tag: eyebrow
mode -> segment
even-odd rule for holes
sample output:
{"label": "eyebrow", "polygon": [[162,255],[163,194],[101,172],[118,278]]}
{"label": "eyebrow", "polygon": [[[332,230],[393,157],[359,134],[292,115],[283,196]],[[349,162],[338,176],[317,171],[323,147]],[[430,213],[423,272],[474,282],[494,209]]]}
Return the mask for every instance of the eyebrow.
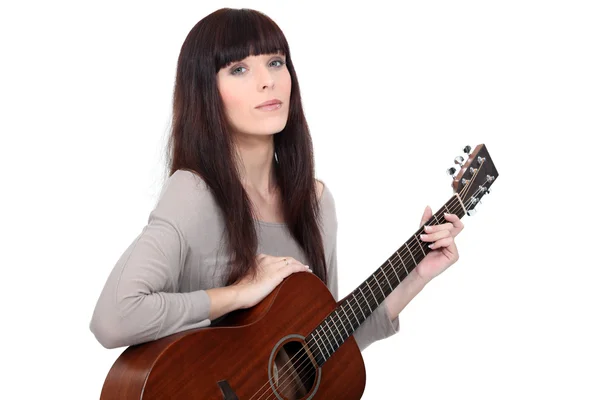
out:
{"label": "eyebrow", "polygon": [[[273,54],[267,54],[255,55],[254,57],[259,57],[264,56],[267,58],[278,57],[287,58],[285,54],[275,53],[271,53]],[[248,58],[253,57],[253,56],[254,55],[250,55],[240,60],[230,62],[229,65],[234,64],[238,62],[242,62]]]}

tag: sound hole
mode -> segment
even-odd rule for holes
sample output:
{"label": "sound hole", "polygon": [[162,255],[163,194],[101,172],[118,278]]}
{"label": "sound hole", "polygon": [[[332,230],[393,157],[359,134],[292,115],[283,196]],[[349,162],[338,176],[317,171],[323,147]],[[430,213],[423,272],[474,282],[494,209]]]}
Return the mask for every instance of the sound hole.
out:
{"label": "sound hole", "polygon": [[276,354],[272,368],[273,383],[278,393],[286,399],[293,400],[298,400],[306,396],[314,385],[317,372],[312,362],[301,343],[296,341],[291,341],[284,344]]}

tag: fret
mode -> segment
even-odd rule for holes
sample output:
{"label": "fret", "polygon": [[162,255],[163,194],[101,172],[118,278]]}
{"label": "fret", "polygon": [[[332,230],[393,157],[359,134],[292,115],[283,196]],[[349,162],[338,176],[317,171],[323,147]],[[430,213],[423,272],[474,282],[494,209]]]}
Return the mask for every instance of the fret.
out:
{"label": "fret", "polygon": [[[362,309],[363,308],[359,306],[359,308],[365,319],[366,320],[367,318]],[[352,295],[354,299],[356,304],[359,304],[355,297],[355,292],[353,292]]]}
{"label": "fret", "polygon": [[[337,323],[335,321],[334,323],[335,327],[340,335],[340,338],[342,338],[342,345],[344,342],[344,334],[343,336],[341,331],[340,333],[340,328],[337,327]],[[338,315],[337,314],[337,309],[333,312],[337,318]],[[346,335],[348,335],[348,337],[351,337],[348,334],[348,331],[346,331]],[[338,320],[340,319],[338,316]],[[346,330],[346,328],[343,329]],[[342,326],[344,325],[343,323]]]}
{"label": "fret", "polygon": [[[348,303],[348,304],[350,307],[350,311],[352,311],[352,315],[354,315],[354,317],[358,323],[358,326],[363,323],[358,318],[355,313],[354,311],[354,307],[352,307],[352,304]],[[360,304],[356,303],[356,304],[360,309]]]}
{"label": "fret", "polygon": [[390,294],[393,290],[393,288],[388,278],[387,277],[387,273],[382,269],[381,269],[386,280],[387,281],[390,288]]}
{"label": "fret", "polygon": [[423,248],[422,249],[421,241],[416,237],[416,233],[415,235],[413,235],[417,241],[417,243],[419,246],[419,247],[422,251],[424,256],[426,256],[426,254]]}
{"label": "fret", "polygon": [[[341,308],[351,325],[353,330],[355,329],[352,322],[346,313],[345,309],[344,308],[342,304]],[[358,326],[356,327],[360,326],[360,322],[356,316],[355,314],[355,317],[358,323]],[[352,306],[350,306],[351,311],[352,310]],[[354,315],[354,312],[353,313]]]}
{"label": "fret", "polygon": [[[347,330],[346,331],[345,325],[337,313],[338,309],[336,308],[334,311],[334,313],[337,318],[341,323],[342,326],[346,333],[347,337],[351,336],[350,335]],[[337,328],[337,323],[336,325],[336,329],[340,330]],[[340,334],[340,336],[344,337],[341,335],[341,331]]]}
{"label": "fret", "polygon": [[[366,282],[367,286],[373,295],[373,296],[375,300],[376,303],[377,301],[377,299],[369,284],[368,279],[364,282]],[[372,310],[371,311],[372,313]]]}
{"label": "fret", "polygon": [[[311,348],[309,344],[309,347],[310,351],[315,355],[317,354],[323,359],[323,363],[326,359],[323,353],[316,342],[317,341],[313,341],[314,344],[316,344],[316,349]],[[307,343],[311,340],[310,339],[306,341],[308,342]],[[316,350],[318,350],[318,354],[317,351]],[[318,363],[320,362],[318,361],[317,361]],[[321,365],[323,364],[318,364]],[[315,358],[317,358],[316,356]]]}
{"label": "fret", "polygon": [[406,272],[407,276],[409,275],[409,272],[405,264],[404,263],[402,256],[397,252],[399,251],[396,251],[397,256],[398,255],[401,262]]}
{"label": "fret", "polygon": [[448,209],[445,203],[444,208],[445,208],[447,213],[450,214],[452,213],[448,210]]}
{"label": "fret", "polygon": [[386,298],[386,294],[385,293],[382,289],[380,285],[376,276],[373,276],[373,280],[374,278],[378,286],[379,287],[384,299]]}
{"label": "fret", "polygon": [[[326,333],[325,335],[327,340],[331,346],[332,350],[335,350],[337,347],[338,346],[337,341],[335,346],[334,347],[329,339],[329,335]],[[330,332],[332,333],[331,328],[329,327],[327,319],[325,319],[325,325]]]}
{"label": "fret", "polygon": [[402,282],[401,281],[401,280],[398,275],[396,271],[394,266],[388,258],[388,263],[389,263],[392,269],[392,270],[396,276],[398,280],[398,283]]}
{"label": "fret", "polygon": [[410,248],[405,244],[404,246],[408,249],[408,251],[412,258],[416,266],[418,264],[411,251],[410,252]]}
{"label": "fret", "polygon": [[[329,354],[328,357],[330,357],[333,352],[333,346],[327,346],[327,343],[323,339],[324,335],[326,338],[326,335],[324,331],[325,326],[321,326],[320,333],[320,337],[323,344],[325,348]],[[330,345],[332,344],[330,343],[329,343]]]}
{"label": "fret", "polygon": [[[324,350],[319,346],[318,341],[318,340],[320,337],[320,335],[318,333],[318,329],[314,329],[316,330],[314,331],[317,336],[317,341],[316,339],[317,346],[318,346],[321,353],[322,354],[326,354],[322,351]],[[321,340],[323,344],[324,346],[324,342]],[[329,356],[330,355],[327,355],[327,359]]]}
{"label": "fret", "polygon": [[433,214],[433,216],[435,220],[437,225],[441,225],[440,224],[437,218],[436,214]]}
{"label": "fret", "polygon": [[372,314],[373,310],[371,308],[368,300],[362,291],[362,289],[360,286],[359,289],[365,300],[365,301],[371,312]]}

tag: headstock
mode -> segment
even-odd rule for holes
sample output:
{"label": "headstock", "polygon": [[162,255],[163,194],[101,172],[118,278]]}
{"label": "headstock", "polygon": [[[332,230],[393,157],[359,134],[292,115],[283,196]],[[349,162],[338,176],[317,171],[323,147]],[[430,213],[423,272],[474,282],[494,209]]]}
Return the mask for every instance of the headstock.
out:
{"label": "headstock", "polygon": [[490,187],[497,178],[498,173],[488,152],[484,144],[480,144],[471,152],[471,147],[467,145],[464,149],[467,159],[461,156],[456,157],[454,161],[460,168],[457,173],[456,168],[450,168],[447,172],[454,177],[452,185],[454,192],[458,194],[467,210],[467,214],[471,216],[475,213],[474,207],[480,203],[482,197],[486,194],[490,194]]}

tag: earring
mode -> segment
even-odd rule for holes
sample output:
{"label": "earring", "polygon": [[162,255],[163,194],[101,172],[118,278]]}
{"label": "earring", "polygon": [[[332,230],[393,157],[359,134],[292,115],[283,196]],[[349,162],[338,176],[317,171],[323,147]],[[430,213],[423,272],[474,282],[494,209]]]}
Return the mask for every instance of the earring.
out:
{"label": "earring", "polygon": [[275,150],[274,155],[276,163],[279,163],[276,151]]}

